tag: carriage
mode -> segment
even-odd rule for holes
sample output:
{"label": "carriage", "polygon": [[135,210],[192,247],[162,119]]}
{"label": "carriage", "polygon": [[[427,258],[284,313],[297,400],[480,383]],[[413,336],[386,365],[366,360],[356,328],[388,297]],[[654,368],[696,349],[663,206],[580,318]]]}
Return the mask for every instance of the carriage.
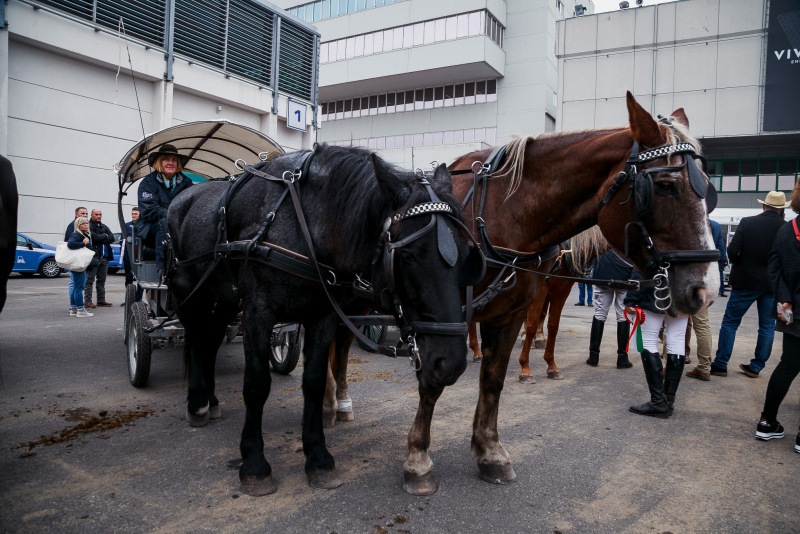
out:
{"label": "carriage", "polygon": [[[145,243],[135,235],[127,235],[123,202],[132,186],[152,171],[147,162],[149,154],[165,143],[175,145],[181,154],[189,155],[190,159],[183,173],[196,183],[216,179],[228,180],[239,174],[244,165],[264,161],[283,153],[283,148],[259,131],[229,121],[219,120],[190,122],[161,130],[145,137],[131,148],[115,166],[119,183],[118,214],[130,267],[134,278],[133,283],[126,286],[124,309],[124,340],[127,350],[129,380],[134,387],[147,386],[153,349],[180,346],[184,341],[184,328],[175,315],[175,307],[169,285],[162,280],[156,268],[153,243]],[[290,374],[298,364],[301,345],[299,324],[277,324],[273,330],[270,362],[274,371],[283,374]],[[241,335],[241,317],[228,325],[225,340],[230,343]]]}

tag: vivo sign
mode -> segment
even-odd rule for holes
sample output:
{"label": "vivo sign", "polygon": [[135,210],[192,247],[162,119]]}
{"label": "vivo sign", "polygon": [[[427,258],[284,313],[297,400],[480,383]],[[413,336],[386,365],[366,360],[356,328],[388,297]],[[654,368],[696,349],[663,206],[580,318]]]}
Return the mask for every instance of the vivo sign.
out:
{"label": "vivo sign", "polygon": [[768,31],[767,61],[763,126],[763,131],[781,131],[800,130],[800,101],[797,96],[800,85],[800,0],[771,0]]}

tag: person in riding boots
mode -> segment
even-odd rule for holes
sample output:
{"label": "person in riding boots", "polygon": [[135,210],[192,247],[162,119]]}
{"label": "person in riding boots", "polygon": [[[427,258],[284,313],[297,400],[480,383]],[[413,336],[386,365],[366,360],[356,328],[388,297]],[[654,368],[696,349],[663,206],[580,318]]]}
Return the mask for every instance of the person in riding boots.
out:
{"label": "person in riding boots", "polygon": [[[624,301],[628,315],[636,315],[636,306],[645,312],[641,323],[642,345],[641,358],[652,400],[641,405],[629,407],[630,411],[638,414],[666,418],[672,415],[675,396],[682,376],[685,363],[685,339],[688,320],[688,316],[674,317],[666,314],[656,307],[655,293],[653,287],[627,292]],[[666,346],[666,372],[662,374],[664,370],[658,348],[659,333],[663,324],[664,328],[664,342]]]}
{"label": "person in riding boots", "polygon": [[[594,290],[594,297],[595,307],[590,336],[589,357],[585,363],[596,368],[599,362],[600,346],[602,340],[604,325],[612,305],[616,314],[617,328],[617,369],[623,369],[633,367],[627,356],[626,348],[630,331],[630,326],[625,317],[623,302],[626,292],[623,290],[597,286]],[[597,259],[592,275],[595,279],[610,280],[630,280],[634,273],[634,268],[613,251],[608,251]]]}
{"label": "person in riding boots", "polygon": [[190,157],[179,154],[177,148],[170,144],[163,144],[159,149],[149,155],[148,161],[154,171],[146,176],[139,185],[138,196],[139,218],[135,226],[135,235],[149,242],[153,241],[156,251],[156,262],[158,270],[163,270],[164,256],[164,250],[163,243],[166,237],[166,220],[168,207],[177,195],[191,186],[193,182],[182,172]]}

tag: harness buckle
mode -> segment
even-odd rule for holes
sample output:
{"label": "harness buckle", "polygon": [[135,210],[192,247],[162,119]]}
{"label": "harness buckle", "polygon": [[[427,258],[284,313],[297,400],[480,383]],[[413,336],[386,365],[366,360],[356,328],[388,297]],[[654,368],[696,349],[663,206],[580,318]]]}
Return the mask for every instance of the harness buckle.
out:
{"label": "harness buckle", "polygon": [[415,372],[419,372],[421,370],[422,366],[421,360],[416,342],[416,334],[412,334],[408,336],[406,341],[409,346],[409,358],[411,367]]}
{"label": "harness buckle", "polygon": [[337,278],[335,272],[328,270],[326,274],[330,275],[330,279],[325,281],[330,285],[333,286],[337,284]]}

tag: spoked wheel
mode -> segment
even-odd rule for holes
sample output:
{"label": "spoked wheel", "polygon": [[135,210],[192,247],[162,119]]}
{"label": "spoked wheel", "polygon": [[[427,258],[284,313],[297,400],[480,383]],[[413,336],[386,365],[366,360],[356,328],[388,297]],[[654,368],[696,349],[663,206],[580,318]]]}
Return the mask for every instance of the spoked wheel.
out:
{"label": "spoked wheel", "polygon": [[127,327],[128,341],[127,351],[128,355],[128,366],[129,380],[134,387],[145,387],[148,381],[150,369],[152,348],[152,340],[145,331],[148,324],[147,319],[148,315],[147,306],[142,302],[134,302],[130,307],[130,314]]}
{"label": "spoked wheel", "polygon": [[271,364],[275,372],[282,374],[289,374],[295,369],[299,361],[301,346],[301,335],[302,327],[298,326],[296,330],[273,332],[270,359]]}
{"label": "spoked wheel", "polygon": [[[361,332],[370,340],[379,345],[385,342],[387,333],[387,329],[386,325],[371,325],[369,324],[361,326]],[[364,344],[360,339],[356,338],[356,340],[362,349],[369,352],[374,352],[374,350]],[[378,315],[378,312],[373,312],[372,315]]]}
{"label": "spoked wheel", "polygon": [[130,312],[131,307],[136,299],[136,285],[132,283],[126,286],[124,309],[124,321],[123,325],[124,335],[124,344],[127,345],[129,337],[128,326],[131,313]]}

